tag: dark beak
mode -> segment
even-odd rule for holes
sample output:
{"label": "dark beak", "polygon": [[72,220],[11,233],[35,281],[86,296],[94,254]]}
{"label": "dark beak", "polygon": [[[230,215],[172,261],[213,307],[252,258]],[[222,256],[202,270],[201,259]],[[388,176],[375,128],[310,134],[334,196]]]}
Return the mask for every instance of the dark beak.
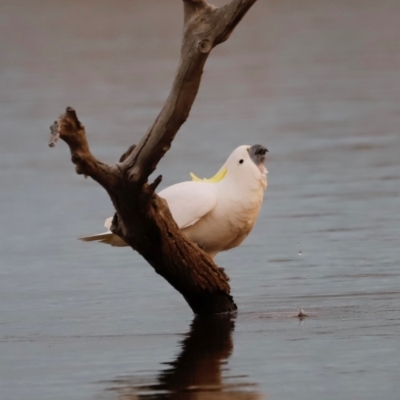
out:
{"label": "dark beak", "polygon": [[254,163],[258,166],[265,163],[266,154],[268,151],[264,146],[257,144],[250,147],[249,152],[250,156]]}

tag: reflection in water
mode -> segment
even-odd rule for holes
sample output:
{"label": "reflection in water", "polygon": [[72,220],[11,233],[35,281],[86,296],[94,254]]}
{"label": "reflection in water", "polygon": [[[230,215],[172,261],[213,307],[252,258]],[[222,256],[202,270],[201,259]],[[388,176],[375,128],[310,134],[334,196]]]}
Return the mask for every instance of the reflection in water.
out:
{"label": "reflection in water", "polygon": [[232,333],[234,329],[233,316],[216,316],[214,317],[195,317],[192,323],[190,331],[181,344],[182,350],[176,360],[166,364],[170,367],[162,371],[157,377],[155,383],[151,378],[135,377],[125,377],[119,378],[107,383],[112,383],[113,387],[107,390],[117,391],[117,399],[123,400],[144,399],[189,399],[203,400],[218,399],[254,400],[263,398],[255,389],[255,384],[243,382],[246,376],[235,377],[229,376],[223,379],[221,366],[225,365],[232,352],[233,346]]}

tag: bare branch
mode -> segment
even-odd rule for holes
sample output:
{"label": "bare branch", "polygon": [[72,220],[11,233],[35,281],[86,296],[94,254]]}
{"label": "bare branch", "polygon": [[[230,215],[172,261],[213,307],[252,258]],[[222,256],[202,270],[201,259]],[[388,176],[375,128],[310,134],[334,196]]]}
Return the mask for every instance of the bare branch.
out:
{"label": "bare branch", "polygon": [[176,76],[169,96],[163,108],[150,129],[128,158],[124,164],[132,181],[142,184],[146,182],[148,177],[155,169],[159,161],[169,149],[176,134],[187,118],[199,89],[204,66],[209,54],[213,47],[227,39],[234,28],[256,0],[234,0],[229,4],[220,8],[216,8],[201,0],[183,0],[185,17],[184,34],[181,50],[181,58]]}
{"label": "bare branch", "polygon": [[120,172],[116,167],[105,164],[96,159],[91,152],[88,144],[84,127],[78,119],[75,110],[69,106],[64,113],[53,124],[50,128],[51,132],[51,137],[49,143],[49,147],[54,147],[59,138],[66,142],[70,148],[71,156],[71,160],[76,166],[76,173],[91,177],[109,191],[118,184]]}
{"label": "bare branch", "polygon": [[238,24],[247,12],[251,7],[257,0],[234,0],[228,4],[216,10],[218,14],[221,18],[222,22],[221,31],[216,38],[214,42],[214,46],[215,46],[227,40],[234,29]]}
{"label": "bare branch", "polygon": [[153,183],[149,185],[152,191],[154,192],[160,183],[161,183],[162,179],[162,175],[159,175],[154,181]]}

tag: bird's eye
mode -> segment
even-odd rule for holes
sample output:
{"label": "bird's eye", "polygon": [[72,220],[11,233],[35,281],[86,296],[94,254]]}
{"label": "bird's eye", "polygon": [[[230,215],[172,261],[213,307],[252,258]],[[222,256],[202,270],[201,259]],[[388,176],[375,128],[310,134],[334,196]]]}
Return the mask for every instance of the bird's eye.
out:
{"label": "bird's eye", "polygon": [[241,164],[245,161],[242,159],[238,162]]}

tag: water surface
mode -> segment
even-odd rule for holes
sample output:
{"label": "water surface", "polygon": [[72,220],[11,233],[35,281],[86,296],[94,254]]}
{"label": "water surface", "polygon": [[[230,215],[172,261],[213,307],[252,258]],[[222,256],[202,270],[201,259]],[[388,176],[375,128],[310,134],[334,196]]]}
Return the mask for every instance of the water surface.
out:
{"label": "water surface", "polygon": [[[205,177],[214,173],[237,145],[261,143],[268,147],[269,188],[256,228],[240,248],[219,255],[216,261],[228,271],[239,312],[236,318],[196,320],[182,298],[133,251],[79,242],[76,237],[101,231],[104,218],[112,214],[112,206],[103,190],[95,183],[75,174],[66,145],[60,142],[54,150],[47,149],[48,126],[68,105],[75,107],[87,130],[94,153],[104,161],[114,162],[131,143],[137,143],[156,116],[168,94],[177,63],[182,25],[182,11],[180,1],[73,1],[18,0],[0,3],[0,204],[0,371],[1,399],[201,399],[399,399],[400,310],[400,171],[400,2],[392,0],[374,1],[258,1],[226,44],[215,49],[206,67],[201,89],[190,116],[157,170],[165,176],[161,188],[189,178],[190,170]],[[309,315],[303,319],[296,318],[299,308]]]}

